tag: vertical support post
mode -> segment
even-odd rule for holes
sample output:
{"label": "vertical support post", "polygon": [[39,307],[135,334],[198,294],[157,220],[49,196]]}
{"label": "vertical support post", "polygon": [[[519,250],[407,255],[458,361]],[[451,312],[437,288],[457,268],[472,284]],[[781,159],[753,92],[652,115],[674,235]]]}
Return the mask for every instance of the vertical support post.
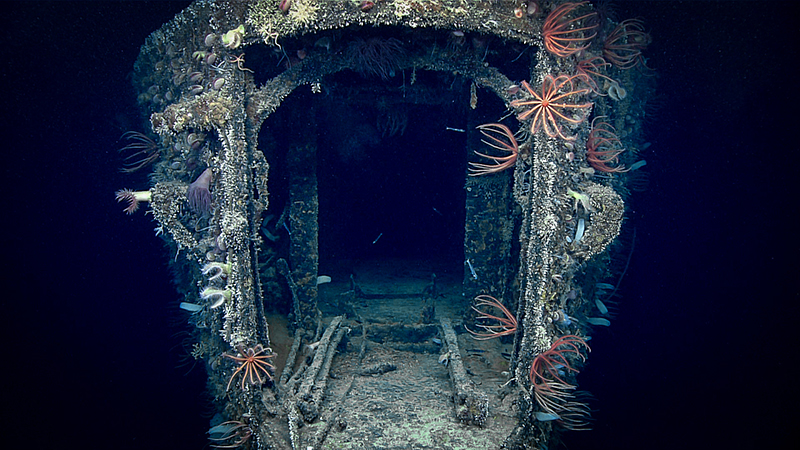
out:
{"label": "vertical support post", "polygon": [[319,227],[318,220],[319,209],[317,171],[317,147],[314,133],[306,133],[314,140],[303,145],[293,147],[289,152],[287,159],[290,187],[289,221],[290,225],[290,251],[289,258],[290,266],[293,270],[293,278],[297,286],[297,296],[300,317],[295,318],[296,326],[312,331],[316,326],[317,312],[317,282],[319,257],[318,238]]}
{"label": "vertical support post", "polygon": [[[481,293],[489,293],[500,298],[505,293],[509,278],[511,259],[511,242],[514,235],[513,204],[510,185],[513,168],[501,173],[478,176],[466,176],[465,185],[466,196],[465,209],[465,233],[464,246],[465,262],[463,286],[465,296],[472,298]],[[475,150],[486,153],[482,146],[478,132],[474,131],[475,127],[471,126],[471,135],[467,145],[468,160],[476,161]]]}

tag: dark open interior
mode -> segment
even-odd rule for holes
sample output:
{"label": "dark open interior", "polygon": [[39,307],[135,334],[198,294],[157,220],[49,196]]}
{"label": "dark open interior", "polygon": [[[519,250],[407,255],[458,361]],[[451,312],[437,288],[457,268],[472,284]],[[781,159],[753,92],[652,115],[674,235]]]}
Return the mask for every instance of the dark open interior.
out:
{"label": "dark open interior", "polygon": [[[290,201],[291,175],[289,152],[301,148],[316,152],[316,172],[319,201],[319,272],[341,280],[358,273],[358,268],[378,264],[393,264],[397,273],[407,269],[421,269],[448,275],[458,283],[464,272],[465,185],[468,159],[474,159],[468,139],[477,139],[472,131],[477,124],[496,120],[505,107],[493,94],[481,90],[480,107],[471,110],[469,103],[472,80],[452,73],[422,70],[399,70],[386,77],[347,69],[324,78],[314,94],[308,85],[295,90],[265,122],[261,130],[259,145],[270,162],[270,218],[267,224],[277,236],[286,237],[291,230],[278,220]],[[286,238],[276,241],[278,256],[287,257]]]}

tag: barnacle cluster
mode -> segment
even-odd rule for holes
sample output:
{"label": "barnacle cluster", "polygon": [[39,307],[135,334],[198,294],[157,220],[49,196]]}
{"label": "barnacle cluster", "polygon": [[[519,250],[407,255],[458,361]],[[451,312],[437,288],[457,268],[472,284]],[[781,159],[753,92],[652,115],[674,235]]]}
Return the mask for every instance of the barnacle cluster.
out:
{"label": "barnacle cluster", "polygon": [[590,199],[590,204],[592,208],[585,235],[582,241],[587,247],[585,258],[601,253],[619,234],[622,224],[624,212],[624,203],[620,195],[610,187],[601,184],[591,183],[585,189],[585,193]]}

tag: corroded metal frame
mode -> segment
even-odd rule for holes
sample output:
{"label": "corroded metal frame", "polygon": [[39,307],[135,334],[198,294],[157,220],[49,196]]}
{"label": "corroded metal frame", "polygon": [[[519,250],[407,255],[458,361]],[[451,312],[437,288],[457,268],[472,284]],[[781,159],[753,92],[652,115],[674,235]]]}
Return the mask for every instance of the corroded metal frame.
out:
{"label": "corroded metal frame", "polygon": [[[258,233],[268,204],[267,182],[270,164],[256,145],[260,127],[290,93],[302,85],[319,86],[327,76],[349,68],[347,59],[320,53],[308,55],[303,62],[281,72],[257,88],[252,75],[242,64],[242,52],[251,46],[264,45],[278,49],[287,37],[357,26],[389,26],[489,34],[536,49],[535,67],[531,67],[531,82],[539,83],[549,74],[572,71],[575,62],[546,53],[540,37],[542,18],[522,15],[517,1],[401,0],[372,2],[294,0],[286,13],[271,0],[248,3],[197,1],[148,38],[136,63],[134,79],[140,93],[139,100],[163,146],[171,146],[176,157],[187,152],[187,134],[204,133],[208,140],[201,157],[214,173],[214,200],[218,208],[211,218],[187,221],[181,209],[187,184],[166,161],[154,171],[151,201],[152,213],[175,250],[175,269],[184,273],[187,299],[196,299],[201,288],[211,284],[201,273],[207,263],[217,261],[228,265],[223,286],[230,298],[217,310],[205,309],[194,316],[194,325],[206,331],[195,347],[196,356],[206,359],[212,396],[223,402],[227,417],[245,417],[258,443],[275,448],[298,448],[298,428],[308,406],[308,395],[325,360],[329,367],[335,344],[346,328],[337,317],[324,334],[329,356],[316,362],[315,380],[276,381],[274,389],[254,385],[239,391],[226,392],[230,371],[224,364],[223,352],[238,348],[270,347],[268,326],[263,306],[265,299],[258,279],[257,256],[262,244]],[[511,358],[510,384],[520,396],[519,427],[506,441],[508,448],[527,448],[533,441],[546,442],[552,425],[534,420],[535,403],[530,392],[529,369],[535,356],[548,350],[559,332],[554,325],[562,311],[568,284],[584,262],[604,251],[620,231],[624,209],[623,199],[611,187],[593,182],[583,175],[578,164],[564,159],[570,148],[559,139],[527,134],[524,141],[531,151],[514,166],[513,196],[522,218],[517,238],[520,250],[515,312],[519,325]],[[475,84],[494,93],[507,107],[514,98],[513,82],[495,68],[473,60],[444,60],[432,53],[409,56],[398,69],[448,71],[471,79]],[[580,190],[585,196],[585,233],[579,246],[563,238],[571,233],[568,219],[575,208],[566,193]],[[186,82],[187,73],[198,64],[194,59],[212,66],[215,78],[206,88]],[[279,417],[288,417],[288,442],[271,425]],[[572,146],[585,144],[589,124],[584,123],[573,130],[577,137]],[[208,47],[218,52],[217,61],[209,62]],[[293,360],[300,342],[299,333],[289,360]],[[307,276],[301,283],[315,282]]]}

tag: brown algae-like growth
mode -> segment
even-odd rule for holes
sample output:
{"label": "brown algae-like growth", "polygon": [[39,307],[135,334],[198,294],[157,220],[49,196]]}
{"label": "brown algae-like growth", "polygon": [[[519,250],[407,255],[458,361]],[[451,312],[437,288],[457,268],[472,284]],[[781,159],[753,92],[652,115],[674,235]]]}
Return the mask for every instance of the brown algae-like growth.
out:
{"label": "brown algae-like growth", "polygon": [[[616,237],[628,232],[622,221],[633,173],[644,165],[635,150],[642,144],[643,107],[655,84],[643,54],[650,40],[639,18],[628,27],[601,21],[590,2],[466,0],[265,0],[254,2],[195,2],[150,36],[142,47],[133,72],[144,129],[132,132],[123,154],[126,172],[150,170],[150,185],[120,190],[116,196],[130,214],[145,208],[157,222],[156,235],[166,242],[182,309],[192,333],[191,356],[203,363],[216,413],[209,426],[210,447],[290,449],[364,448],[387,449],[557,448],[560,434],[590,429],[590,408],[577,383],[589,354],[593,327],[611,325],[608,307],[625,272],[629,251]],[[350,217],[370,209],[420,216],[413,204],[428,201],[426,194],[411,194],[415,184],[435,181],[448,186],[449,210],[439,203],[424,207],[431,220],[454,220],[437,241],[456,242],[456,257],[427,243],[429,254],[406,259],[379,251],[390,246],[415,248],[415,241],[387,228],[352,243],[343,230],[363,225]],[[410,184],[391,178],[413,159],[421,161]],[[392,146],[413,136],[428,143],[396,155]],[[397,226],[429,238],[438,232],[410,220]],[[377,179],[380,204],[355,200]]]}

